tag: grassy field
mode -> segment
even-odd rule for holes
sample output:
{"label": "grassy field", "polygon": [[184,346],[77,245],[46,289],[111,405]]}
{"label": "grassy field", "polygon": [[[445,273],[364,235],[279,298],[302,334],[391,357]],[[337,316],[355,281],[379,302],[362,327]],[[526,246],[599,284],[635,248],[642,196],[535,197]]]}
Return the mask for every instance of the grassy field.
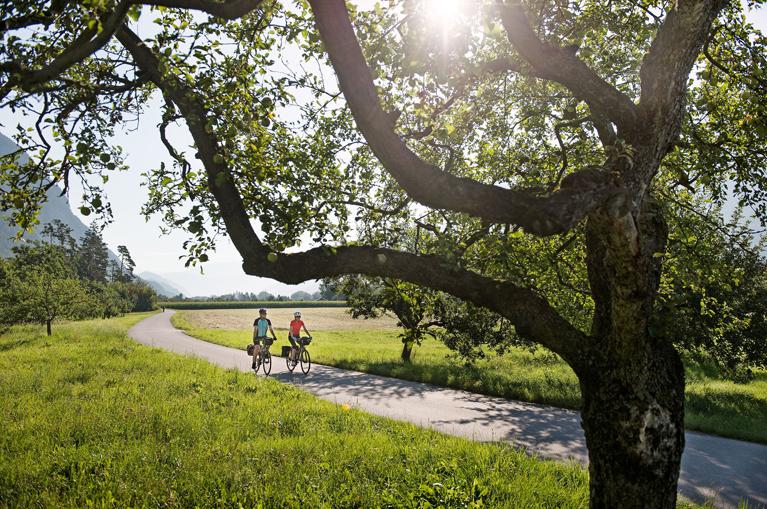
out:
{"label": "grassy field", "polygon": [[345,301],[159,301],[158,306],[174,309],[196,310],[201,309],[237,309],[280,308],[294,308],[299,307],[308,308],[323,307],[321,308],[334,307],[339,307],[343,308],[347,305]]}
{"label": "grassy field", "polygon": [[[311,332],[318,331],[333,331],[356,330],[362,326],[367,330],[378,330],[395,331],[397,320],[388,316],[367,320],[353,320],[344,308],[313,308],[304,310],[296,305],[290,308],[268,308],[268,317],[271,321],[275,330],[287,330],[295,309],[302,309],[304,321]],[[196,327],[209,329],[242,330],[252,328],[252,323],[258,316],[257,310],[247,309],[212,309],[210,310],[197,310],[190,312],[184,312],[194,323]]]}
{"label": "grassy field", "polygon": [[[523,349],[514,349],[500,357],[492,354],[469,367],[455,358],[445,346],[434,340],[428,340],[414,350],[412,363],[408,365],[399,361],[401,346],[395,327],[382,327],[377,330],[349,330],[366,326],[366,322],[353,320],[340,309],[313,309],[306,313],[305,322],[316,338],[310,348],[314,360],[319,363],[350,369],[467,390],[480,393],[577,409],[580,402],[580,392],[576,376],[559,357],[543,349],[533,353]],[[755,379],[746,384],[738,384],[722,378],[713,367],[687,362],[687,381],[685,425],[689,429],[763,443],[767,442],[767,371],[757,369]],[[221,314],[227,318],[215,319],[216,312],[205,315],[196,311],[174,314],[173,323],[195,337],[227,346],[242,348],[248,343],[252,334],[249,322],[243,317],[239,320],[236,314]],[[287,342],[284,333],[279,332],[274,351]],[[327,321],[326,328],[312,326],[313,319]],[[344,322],[343,329],[334,322]]]}
{"label": "grassy field", "polygon": [[587,507],[588,474],[579,467],[540,461],[500,444],[479,444],[367,414],[318,399],[292,386],[248,374],[224,370],[203,361],[171,354],[129,341],[124,331],[146,315],[133,315],[119,319],[62,324],[49,339],[41,327],[19,327],[0,338],[0,507],[396,507]]}

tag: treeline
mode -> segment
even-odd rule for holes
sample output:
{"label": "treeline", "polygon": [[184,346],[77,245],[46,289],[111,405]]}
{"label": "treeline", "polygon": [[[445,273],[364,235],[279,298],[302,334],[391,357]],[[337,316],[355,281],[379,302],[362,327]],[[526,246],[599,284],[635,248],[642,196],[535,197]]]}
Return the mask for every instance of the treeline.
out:
{"label": "treeline", "polygon": [[[261,305],[265,303],[284,302],[332,301],[346,301],[346,296],[342,293],[337,292],[335,288],[324,283],[321,283],[319,291],[312,293],[304,291],[296,291],[289,296],[281,295],[275,295],[269,292],[263,291],[258,293],[252,292],[238,292],[210,297],[186,298],[181,294],[172,297],[165,300],[166,303],[189,302],[201,301],[208,302],[242,302],[246,304],[238,307],[251,307],[256,304]],[[165,306],[168,307],[178,307],[176,306]]]}
{"label": "treeline", "polygon": [[346,307],[347,305],[345,301],[263,301],[196,301],[188,300],[186,301],[162,301],[158,302],[159,306],[166,307],[171,309],[186,310],[221,309],[257,309],[262,307],[275,308],[284,308],[295,307],[298,303],[303,308],[330,307]]}
{"label": "treeline", "polygon": [[71,228],[57,219],[42,228],[43,240],[27,243],[13,248],[13,256],[6,259],[0,258],[0,301],[4,304],[0,310],[0,325],[5,326],[21,323],[44,323],[50,336],[53,322],[58,319],[80,319],[117,316],[132,311],[146,311],[156,308],[156,295],[153,289],[144,283],[136,280],[134,273],[135,264],[126,246],[118,246],[118,260],[110,260],[108,250],[99,231],[91,227],[77,242],[73,237]]}

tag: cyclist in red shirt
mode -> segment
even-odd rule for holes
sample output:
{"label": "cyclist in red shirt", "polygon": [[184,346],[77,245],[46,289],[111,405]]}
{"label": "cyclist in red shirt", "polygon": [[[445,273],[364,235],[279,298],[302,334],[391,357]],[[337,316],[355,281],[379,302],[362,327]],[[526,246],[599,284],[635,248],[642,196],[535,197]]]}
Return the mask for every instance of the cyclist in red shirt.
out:
{"label": "cyclist in red shirt", "polygon": [[294,319],[290,323],[288,339],[291,344],[291,350],[290,359],[294,362],[298,350],[298,346],[295,340],[300,339],[300,336],[302,327],[308,336],[311,336],[304,323],[301,319],[301,311],[294,311]]}

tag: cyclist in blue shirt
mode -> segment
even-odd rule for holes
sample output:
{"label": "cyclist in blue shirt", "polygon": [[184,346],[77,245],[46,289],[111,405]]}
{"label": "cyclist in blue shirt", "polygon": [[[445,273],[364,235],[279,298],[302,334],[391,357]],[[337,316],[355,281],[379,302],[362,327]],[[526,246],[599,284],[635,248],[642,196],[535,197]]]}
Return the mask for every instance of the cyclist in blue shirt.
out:
{"label": "cyclist in blue shirt", "polygon": [[256,365],[256,356],[261,352],[261,345],[266,346],[266,342],[268,339],[267,332],[270,332],[274,341],[277,339],[272,327],[271,321],[267,317],[267,310],[262,307],[259,311],[259,317],[254,322],[253,341],[255,346],[253,350],[253,358],[252,369],[255,369]]}

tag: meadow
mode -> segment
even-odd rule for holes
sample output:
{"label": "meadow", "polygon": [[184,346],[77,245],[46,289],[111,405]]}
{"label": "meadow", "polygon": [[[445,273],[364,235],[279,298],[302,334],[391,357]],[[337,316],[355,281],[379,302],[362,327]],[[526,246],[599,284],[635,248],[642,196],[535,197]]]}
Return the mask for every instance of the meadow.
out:
{"label": "meadow", "polygon": [[292,386],[253,375],[221,369],[199,359],[183,357],[134,343],[125,335],[128,328],[147,314],[135,314],[123,318],[61,324],[49,338],[42,327],[16,327],[0,337],[0,507],[262,507],[267,508],[350,507],[586,507],[588,503],[588,475],[581,467],[536,459],[502,444],[479,444],[322,401]]}
{"label": "meadow", "polygon": [[323,308],[334,307],[345,308],[347,305],[345,301],[190,301],[161,301],[156,304],[160,307],[172,309],[187,310],[212,309],[256,309],[264,307],[269,308],[293,308],[297,307],[312,308],[320,307]]}
{"label": "meadow", "polygon": [[[575,374],[557,355],[543,348],[532,351],[516,347],[501,356],[489,351],[485,358],[468,365],[435,339],[428,339],[415,349],[410,364],[401,363],[399,356],[402,347],[394,319],[354,320],[341,308],[316,308],[304,312],[304,320],[315,338],[310,348],[314,362],[332,366],[427,383],[496,396],[575,409],[580,406],[580,391]],[[688,429],[767,444],[767,370],[755,370],[755,377],[747,383],[736,383],[723,377],[713,364],[701,363],[686,359],[686,382],[685,424]],[[200,339],[236,348],[244,348],[252,336],[253,311],[241,310],[183,311],[172,317],[175,326]],[[270,309],[269,314],[278,332],[278,340],[273,351],[288,343],[285,337],[290,314],[277,316],[280,311]]]}

